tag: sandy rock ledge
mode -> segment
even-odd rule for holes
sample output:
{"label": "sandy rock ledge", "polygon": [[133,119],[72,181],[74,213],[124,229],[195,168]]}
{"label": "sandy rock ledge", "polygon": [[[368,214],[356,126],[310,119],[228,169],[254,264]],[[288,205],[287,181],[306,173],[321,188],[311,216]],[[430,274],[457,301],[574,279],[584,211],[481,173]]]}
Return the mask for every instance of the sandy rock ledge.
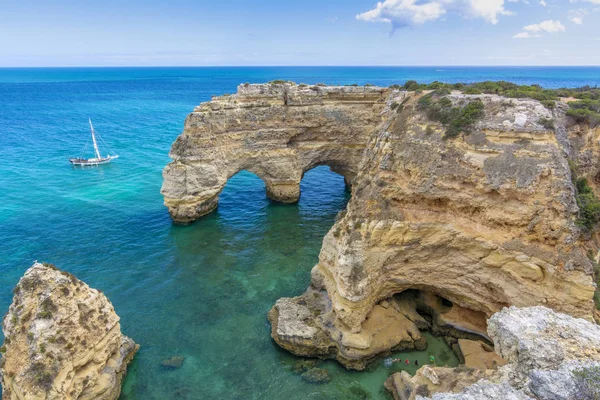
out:
{"label": "sandy rock ledge", "polygon": [[2,348],[1,373],[4,400],[29,399],[89,399],[110,400],[119,398],[123,378],[128,364],[140,347],[134,341],[121,333],[119,318],[110,302],[103,293],[90,287],[67,272],[61,271],[52,265],[35,263],[20,280],[14,291],[14,299],[3,322],[4,344]]}

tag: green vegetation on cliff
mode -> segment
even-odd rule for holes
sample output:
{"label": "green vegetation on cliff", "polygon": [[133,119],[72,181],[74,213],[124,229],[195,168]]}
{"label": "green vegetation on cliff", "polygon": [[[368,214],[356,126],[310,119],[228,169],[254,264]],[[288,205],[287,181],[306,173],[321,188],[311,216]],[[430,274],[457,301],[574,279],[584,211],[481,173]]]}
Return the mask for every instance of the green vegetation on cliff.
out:
{"label": "green vegetation on cliff", "polygon": [[567,115],[571,116],[579,123],[587,122],[592,128],[600,125],[600,100],[584,99],[579,101],[569,102],[570,109],[567,111]]}
{"label": "green vegetation on cliff", "polygon": [[578,219],[576,220],[576,224],[588,231],[593,230],[597,224],[600,218],[600,201],[595,195],[586,178],[580,177],[575,179],[576,195],[577,204],[580,210]]}
{"label": "green vegetation on cliff", "polygon": [[429,84],[421,84],[413,80],[409,80],[403,85],[393,85],[389,87],[394,89],[414,91],[433,90],[439,93],[454,90],[458,90],[465,94],[495,94],[512,98],[531,98],[540,101],[546,108],[553,109],[556,101],[562,98],[574,98],[580,100],[568,102],[570,108],[567,113],[578,123],[587,123],[593,127],[600,125],[600,88],[587,86],[575,88],[545,89],[539,85],[519,85],[505,81],[487,81],[467,84],[463,83],[457,83],[451,84],[435,81]]}
{"label": "green vegetation on cliff", "polygon": [[424,96],[419,100],[418,107],[421,110],[426,112],[428,118],[443,124],[446,128],[445,138],[457,137],[461,133],[469,133],[473,124],[484,116],[484,107],[483,103],[480,99],[476,99],[465,104],[454,106],[451,100],[446,97],[440,97],[448,94],[447,89],[442,88]]}

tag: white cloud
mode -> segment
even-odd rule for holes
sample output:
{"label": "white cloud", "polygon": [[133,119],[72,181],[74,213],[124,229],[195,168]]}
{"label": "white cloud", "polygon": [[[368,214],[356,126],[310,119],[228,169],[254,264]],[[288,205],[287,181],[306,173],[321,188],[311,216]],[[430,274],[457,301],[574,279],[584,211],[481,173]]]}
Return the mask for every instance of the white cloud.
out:
{"label": "white cloud", "polygon": [[539,4],[543,6],[544,7],[548,6],[547,5],[547,2],[544,0],[540,0]]}
{"label": "white cloud", "polygon": [[513,36],[513,38],[518,39],[524,39],[534,37],[539,37],[539,35],[536,36],[532,35],[528,32],[522,32]]}
{"label": "white cloud", "polygon": [[583,17],[589,13],[586,9],[580,8],[581,9],[573,10],[569,10],[569,20],[574,23],[579,25],[583,24]]}
{"label": "white cloud", "polygon": [[428,21],[436,20],[446,13],[446,10],[442,3],[435,1],[423,4],[417,4],[417,0],[386,0],[383,2],[378,2],[375,9],[357,15],[356,19],[371,22],[384,22],[393,24],[396,27],[401,27],[418,24],[422,24]]}
{"label": "white cloud", "polygon": [[467,2],[469,7],[468,8],[472,15],[476,17],[480,17],[489,22],[495,25],[498,21],[498,15],[509,15],[513,13],[504,8],[504,0],[471,0]]}
{"label": "white cloud", "polygon": [[523,29],[530,32],[546,32],[550,33],[563,32],[566,30],[565,26],[559,21],[550,20],[546,20],[538,24],[534,24],[526,26]]}
{"label": "white cloud", "polygon": [[523,31],[513,36],[513,38],[522,39],[536,37],[540,37],[542,33],[554,33],[567,31],[565,27],[560,21],[547,20],[538,24],[534,24],[523,27]]}
{"label": "white cloud", "polygon": [[[499,16],[512,14],[509,10],[505,9],[505,0],[385,0],[379,3],[372,10],[356,15],[357,20],[373,22],[383,22],[392,24],[394,28],[418,25],[437,20],[446,14],[451,12],[470,17],[481,18],[490,23],[497,24]],[[508,0],[512,3],[520,0]]]}

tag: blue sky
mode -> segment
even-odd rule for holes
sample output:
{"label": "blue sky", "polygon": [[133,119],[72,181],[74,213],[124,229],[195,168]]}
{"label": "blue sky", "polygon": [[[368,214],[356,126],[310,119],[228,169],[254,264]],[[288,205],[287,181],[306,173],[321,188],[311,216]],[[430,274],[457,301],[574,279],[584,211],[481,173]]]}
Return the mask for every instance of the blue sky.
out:
{"label": "blue sky", "polygon": [[378,2],[371,0],[145,0],[96,1],[74,0],[0,0],[0,66],[131,66],[174,65],[180,66],[245,65],[600,65],[600,0],[383,0]]}

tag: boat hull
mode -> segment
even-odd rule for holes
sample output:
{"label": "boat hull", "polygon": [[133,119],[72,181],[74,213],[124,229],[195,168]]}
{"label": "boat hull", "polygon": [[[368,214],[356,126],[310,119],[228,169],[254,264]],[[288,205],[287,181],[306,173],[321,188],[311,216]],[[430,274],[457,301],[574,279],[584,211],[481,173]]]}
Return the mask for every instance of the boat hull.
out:
{"label": "boat hull", "polygon": [[117,156],[108,156],[110,157],[102,158],[87,159],[79,158],[70,158],[69,161],[73,166],[95,166],[109,163],[114,159],[119,157]]}

